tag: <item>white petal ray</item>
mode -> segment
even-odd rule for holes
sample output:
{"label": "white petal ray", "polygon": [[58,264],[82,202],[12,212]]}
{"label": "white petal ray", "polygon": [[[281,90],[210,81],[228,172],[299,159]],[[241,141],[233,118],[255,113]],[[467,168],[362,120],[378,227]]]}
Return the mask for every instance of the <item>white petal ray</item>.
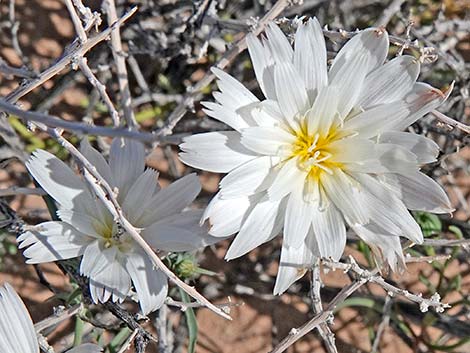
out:
{"label": "white petal ray", "polygon": [[338,261],[342,256],[346,243],[346,227],[342,215],[334,205],[330,204],[325,210],[318,210],[318,207],[312,216],[312,221],[313,231],[320,254],[324,258],[331,258],[335,261]]}
{"label": "white petal ray", "polygon": [[331,86],[326,86],[320,88],[313,105],[311,109],[307,111],[306,115],[307,119],[308,133],[310,134],[319,133],[323,135],[327,133],[337,117],[339,117],[338,106],[338,91],[337,87]]}
{"label": "white petal ray", "polygon": [[253,209],[244,222],[239,233],[232,243],[226,254],[225,259],[230,260],[241,256],[245,254],[279,234],[283,223],[284,213],[278,210],[283,207],[281,205],[281,200],[273,201],[264,199],[256,204]]}
{"label": "white petal ray", "polygon": [[117,247],[104,248],[102,241],[98,240],[95,240],[87,246],[84,252],[80,265],[80,274],[84,275],[88,277],[93,277],[95,276],[107,268],[111,262],[115,261],[117,251]]}
{"label": "white petal ray", "polygon": [[305,202],[303,194],[303,186],[295,189],[290,194],[288,198],[284,222],[283,239],[283,244],[289,247],[300,248],[303,244],[311,226],[313,216],[318,208],[318,202]]}
{"label": "white petal ray", "polygon": [[207,109],[202,109],[204,113],[213,118],[221,122],[226,124],[231,127],[235,130],[238,131],[243,128],[249,127],[250,125],[241,115],[236,112],[229,109],[223,105],[212,102],[200,102]]}
{"label": "white petal ray", "polygon": [[388,34],[384,30],[371,28],[363,31],[356,35],[345,44],[335,58],[329,72],[330,85],[338,87],[339,96],[338,98],[340,117],[345,118],[356,104],[363,89],[366,75],[371,71],[383,63],[387,55],[389,43],[388,38]]}
{"label": "white petal ray", "polygon": [[387,234],[382,234],[372,231],[369,226],[358,226],[360,225],[352,227],[356,234],[370,246],[375,255],[378,265],[382,265],[383,261],[391,267],[394,272],[402,272],[406,267],[402,249],[399,237]]}
{"label": "white petal ray", "polygon": [[310,101],[313,102],[317,93],[320,89],[328,84],[327,61],[326,45],[321,27],[317,19],[313,18],[308,21],[306,25],[299,25],[295,37],[294,65],[302,78],[305,84]]}
{"label": "white petal ray", "polygon": [[365,80],[364,87],[358,100],[358,105],[365,109],[378,104],[385,104],[400,100],[412,89],[416,81],[420,71],[420,65],[418,60],[411,56],[407,55],[402,55],[391,60],[384,65],[379,67],[368,75]]}
{"label": "white petal ray", "polygon": [[80,256],[84,252],[86,245],[90,243],[93,239],[80,232],[66,223],[62,222],[45,222],[35,226],[38,231],[28,231],[20,235],[17,239],[19,249],[28,248],[23,251],[23,255],[27,258],[26,263],[33,264],[63,260]]}
{"label": "white petal ray", "polygon": [[348,175],[339,169],[335,169],[332,175],[323,172],[320,177],[321,183],[328,197],[343,214],[346,220],[350,224],[367,224],[369,220],[369,216],[366,211],[365,201],[358,188],[357,182],[356,182]]}
{"label": "white petal ray", "polygon": [[408,209],[425,211],[442,214],[447,213],[451,213],[453,210],[449,199],[442,187],[435,181],[421,172],[416,171],[404,174],[384,175],[383,180],[392,190],[396,192],[399,197],[404,203]]}
{"label": "white petal ray", "polygon": [[153,224],[142,231],[142,235],[150,245],[156,249],[175,252],[184,251],[193,251],[213,244],[223,239],[208,235],[208,228],[206,224],[200,225],[199,222],[203,214],[203,210],[191,210],[167,217]]}
{"label": "white petal ray", "polygon": [[57,213],[59,217],[63,222],[67,223],[80,232],[89,236],[96,237],[101,237],[108,227],[101,220],[96,217],[91,216],[87,214],[66,209],[59,209]]}
{"label": "white petal ray", "polygon": [[307,172],[299,169],[297,165],[297,158],[292,158],[284,163],[275,178],[271,185],[267,190],[268,195],[270,200],[280,200],[291,192],[295,189],[303,190],[304,183],[307,176]]}
{"label": "white petal ray", "polygon": [[400,121],[398,119],[393,125],[388,128],[391,130],[403,130],[431,111],[440,106],[449,96],[453,88],[453,83],[445,93],[427,84],[419,82],[414,85],[412,91],[405,96],[404,100],[411,113],[406,118]]}
{"label": "white petal ray", "polygon": [[151,201],[145,209],[142,215],[136,222],[139,226],[146,227],[164,218],[174,214],[178,214],[192,203],[201,190],[199,179],[195,173],[191,173],[177,180],[165,188],[161,189],[152,199]]}
{"label": "white petal ray", "polygon": [[246,38],[248,49],[250,55],[257,80],[262,91],[266,98],[276,100],[276,95],[274,81],[274,61],[270,49],[262,44],[260,40],[256,38],[253,34],[249,33]]}
{"label": "white petal ray", "polygon": [[286,291],[292,284],[303,276],[309,268],[313,265],[315,258],[319,256],[317,245],[312,231],[310,231],[301,247],[299,248],[289,247],[283,243],[278,272],[275,285],[273,292],[274,295],[279,295]]}
{"label": "white petal ray", "polygon": [[158,173],[152,169],[147,169],[142,173],[130,188],[122,204],[122,208],[129,221],[136,226],[141,226],[140,222],[138,222],[146,210],[152,210],[150,204],[159,191],[158,182],[157,184]]}
{"label": "white petal ray", "polygon": [[90,277],[90,293],[92,290],[92,285],[97,288],[103,290],[102,295],[98,296],[98,301],[104,303],[110,299],[114,302],[123,302],[130,292],[131,284],[131,278],[125,267],[126,259],[127,261],[130,257],[128,253],[124,258],[120,259],[121,254],[117,253],[114,260],[108,258],[108,265],[102,271],[93,273]]}
{"label": "white petal ray", "polygon": [[380,105],[365,111],[346,121],[344,125],[344,130],[349,130],[357,132],[360,137],[366,139],[379,135],[383,131],[391,130],[395,126],[402,123],[409,115],[410,111],[409,106],[403,101],[398,101],[396,102]]}
{"label": "white petal ray", "polygon": [[159,270],[155,269],[151,261],[146,254],[136,252],[131,254],[127,257],[126,268],[130,275],[138,296],[141,309],[144,315],[146,315],[160,308],[166,298],[168,291],[167,277]]}
{"label": "white petal ray", "polygon": [[76,208],[86,209],[86,205],[90,203],[91,197],[83,182],[66,164],[50,153],[43,150],[36,150],[26,164],[28,170],[34,178],[49,195],[63,207],[68,208]]}
{"label": "white petal ray", "polygon": [[430,163],[435,162],[439,153],[439,146],[432,140],[421,135],[411,133],[403,132],[395,132],[390,131],[382,133],[378,137],[378,143],[386,143],[399,145],[407,149],[417,156],[417,163],[422,164]]}
{"label": "white petal ray", "polygon": [[242,130],[241,137],[241,142],[245,147],[254,152],[262,155],[275,156],[279,155],[284,150],[289,147],[296,141],[296,137],[281,127],[251,127]]}
{"label": "white petal ray", "polygon": [[115,138],[112,143],[110,152],[109,163],[115,183],[114,186],[118,188],[119,192],[117,198],[120,203],[125,199],[129,189],[137,179],[144,171],[145,165],[145,153],[143,144],[135,140],[120,138]]}
{"label": "white petal ray", "polygon": [[201,220],[202,222],[209,220],[210,229],[208,234],[218,237],[227,237],[239,231],[242,224],[252,207],[257,203],[261,196],[261,194],[230,199],[221,199],[221,192],[217,193],[207,207]]}
{"label": "white petal ray", "polygon": [[422,231],[401,200],[399,199],[388,189],[371,176],[364,174],[356,174],[355,178],[359,181],[362,186],[367,208],[372,221],[378,225],[387,232],[393,235],[400,236],[404,236],[416,243],[422,243],[423,239]]}
{"label": "white petal ray", "polygon": [[233,77],[227,73],[215,67],[211,68],[211,70],[218,79],[219,79],[217,83],[219,88],[221,92],[229,97],[233,101],[230,103],[235,104],[234,109],[235,110],[243,106],[248,105],[255,102],[259,102],[255,95],[248,90],[245,86]]}
{"label": "white petal ray", "polygon": [[266,190],[270,185],[274,173],[272,169],[277,163],[277,159],[268,156],[264,156],[252,160],[233,170],[220,181],[221,197],[227,199],[251,195]]}
{"label": "white petal ray", "polygon": [[344,163],[359,162],[359,163],[375,157],[377,156],[374,152],[375,142],[365,139],[353,137],[354,138],[346,138],[334,141],[328,144],[328,152],[332,154],[332,157],[328,161],[335,162]]}
{"label": "white petal ray", "polygon": [[6,282],[0,289],[0,347],[3,353],[39,353],[39,346],[33,324],[29,313],[22,300],[11,286]]}
{"label": "white petal ray", "polygon": [[292,47],[284,33],[280,29],[275,22],[270,22],[266,28],[267,42],[271,50],[271,53],[276,63],[277,64],[289,62],[292,62],[293,55],[293,51]]}
{"label": "white petal ray", "polygon": [[290,62],[277,63],[274,69],[274,77],[277,99],[281,110],[286,120],[291,126],[293,128],[297,126],[296,120],[304,114],[309,107],[309,100],[304,82],[300,78],[299,74]]}
{"label": "white petal ray", "polygon": [[110,166],[106,161],[102,154],[92,147],[87,138],[86,137],[81,140],[80,151],[86,158],[96,169],[99,174],[111,185],[115,185],[115,183]]}
{"label": "white petal ray", "polygon": [[233,131],[221,131],[194,135],[184,138],[180,147],[182,151],[179,155],[180,159],[186,164],[193,167],[214,172],[227,173],[242,164],[256,157],[256,155],[241,144],[240,139],[240,133]]}

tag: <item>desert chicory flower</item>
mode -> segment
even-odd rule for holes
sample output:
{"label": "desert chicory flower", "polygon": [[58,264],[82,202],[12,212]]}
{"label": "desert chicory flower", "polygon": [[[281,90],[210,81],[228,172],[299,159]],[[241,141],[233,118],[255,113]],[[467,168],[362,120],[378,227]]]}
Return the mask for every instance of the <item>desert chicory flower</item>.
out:
{"label": "desert chicory flower", "polygon": [[[22,300],[11,286],[7,282],[2,286],[0,286],[0,351],[3,353],[39,353],[40,350],[35,330],[29,313]],[[87,343],[79,346],[67,351],[67,353],[97,353],[101,352],[101,348],[96,345]]]}
{"label": "desert chicory flower", "polygon": [[[25,248],[24,255],[31,264],[67,259],[81,256],[80,273],[90,278],[90,292],[94,302],[105,302],[110,299],[121,302],[131,293],[131,281],[135,289],[142,311],[146,314],[160,307],[167,295],[167,277],[154,267],[151,260],[123,229],[117,226],[111,214],[87,187],[83,180],[54,155],[38,149],[27,163],[28,170],[40,185],[59,204],[58,217],[62,220],[42,223],[18,237],[20,249]],[[117,138],[112,142],[109,165],[98,151],[92,148],[86,139],[82,142],[81,151],[111,186],[118,191],[117,199],[126,217],[135,227],[142,229],[141,235],[154,249],[168,251],[192,251],[219,240],[206,234],[208,230],[198,224],[202,210],[183,211],[196,197],[200,191],[200,184],[196,175],[188,175],[161,190],[157,182],[157,172],[151,169],[145,169],[145,157],[143,145],[139,142]]]}
{"label": "desert chicory flower", "polygon": [[446,213],[451,211],[449,200],[440,186],[420,171],[421,165],[435,161],[439,148],[434,142],[422,136],[402,131],[421,117],[441,104],[446,98],[445,94],[425,83],[416,82],[421,66],[414,57],[405,55],[397,57],[384,64],[389,46],[387,31],[376,28],[363,30],[346,43],[327,70],[327,54],[322,30],[316,18],[298,26],[293,49],[287,38],[274,23],[269,24],[262,41],[248,34],[247,43],[257,80],[266,99],[260,100],[234,78],[220,70],[214,69],[220,91],[213,94],[218,103],[204,102],[205,113],[236,130],[205,133],[187,137],[181,145],[180,159],[188,165],[213,172],[229,173],[220,181],[220,191],[209,204],[204,217],[211,225],[210,234],[223,237],[239,232],[226,255],[226,259],[233,259],[272,239],[283,230],[283,241],[280,266],[274,292],[282,293],[311,266],[315,257],[340,259],[346,243],[346,224],[395,270],[404,266],[399,235],[418,243],[422,242],[422,231],[407,209]]}

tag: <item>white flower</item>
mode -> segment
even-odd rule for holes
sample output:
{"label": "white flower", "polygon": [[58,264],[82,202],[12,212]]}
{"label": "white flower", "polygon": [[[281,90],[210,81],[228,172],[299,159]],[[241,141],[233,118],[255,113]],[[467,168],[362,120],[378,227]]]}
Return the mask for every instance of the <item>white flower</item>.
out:
{"label": "white flower", "polygon": [[[29,313],[22,300],[11,286],[7,282],[2,286],[0,286],[0,352],[5,353],[39,353],[39,346],[35,330]],[[69,353],[97,353],[101,352],[101,348],[96,345],[87,343],[67,351]]]}
{"label": "white flower", "polygon": [[231,127],[236,131],[211,132],[187,137],[181,145],[181,160],[188,165],[213,172],[228,173],[220,183],[220,191],[210,203],[204,216],[211,224],[210,234],[222,237],[238,232],[225,258],[233,259],[272,239],[283,230],[283,243],[279,272],[274,292],[282,293],[311,266],[315,257],[339,259],[346,245],[346,224],[395,270],[404,265],[399,235],[418,243],[422,242],[422,232],[407,209],[444,213],[452,211],[447,196],[438,184],[419,171],[421,165],[435,161],[439,149],[435,143],[425,137],[401,131],[447,99],[442,92],[424,83],[416,82],[420,69],[419,61],[407,55],[397,57],[384,64],[389,48],[388,34],[382,29],[365,29],[347,42],[327,69],[327,54],[321,27],[315,18],[298,27],[293,48],[281,30],[272,22],[266,30],[266,36],[261,41],[251,34],[246,39],[257,80],[265,97],[261,101],[234,78],[218,69],[214,69],[220,91],[213,94],[218,103],[205,102],[205,113]]}
{"label": "white flower", "polygon": [[[111,214],[86,186],[83,180],[61,161],[47,151],[37,150],[27,164],[28,170],[41,186],[59,205],[58,216],[62,220],[38,224],[33,230],[24,233],[18,238],[20,249],[27,247],[23,254],[31,264],[67,259],[81,256],[80,273],[90,278],[90,292],[94,302],[105,302],[109,299],[121,302],[130,294],[132,282],[138,297],[142,311],[146,314],[160,307],[167,295],[167,277],[154,267],[151,260],[123,229],[116,225]],[[151,169],[145,169],[145,155],[143,145],[136,141],[116,139],[112,143],[109,163],[84,139],[80,150],[112,187],[118,190],[117,199],[127,219],[136,227],[142,229],[141,236],[155,249],[169,251],[191,251],[215,242],[220,239],[207,235],[207,230],[197,224],[203,212],[199,210],[181,211],[191,204],[201,190],[197,176],[193,174],[183,177],[161,191],[157,181],[157,173]]]}

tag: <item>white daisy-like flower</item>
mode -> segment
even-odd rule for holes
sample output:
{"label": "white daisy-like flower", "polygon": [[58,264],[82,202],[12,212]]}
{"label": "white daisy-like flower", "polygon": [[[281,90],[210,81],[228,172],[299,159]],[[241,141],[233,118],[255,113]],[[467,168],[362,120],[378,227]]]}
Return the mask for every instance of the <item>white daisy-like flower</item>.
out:
{"label": "white daisy-like flower", "polygon": [[[61,220],[42,223],[18,237],[20,249],[25,248],[23,255],[28,258],[27,263],[33,264],[73,258],[81,256],[80,273],[90,278],[90,293],[95,303],[110,300],[121,302],[131,293],[131,281],[135,289],[143,314],[159,309],[167,295],[167,279],[163,272],[154,268],[151,260],[123,229],[117,226],[104,204],[89,190],[84,181],[60,160],[46,151],[37,150],[26,165],[30,173],[41,186],[59,205],[58,216]],[[150,246],[157,250],[170,251],[192,251],[220,240],[207,234],[207,229],[198,225],[202,210],[183,210],[191,204],[202,189],[196,174],[187,175],[161,190],[157,182],[158,173],[154,170],[145,168],[145,153],[142,143],[124,139],[115,139],[111,146],[109,163],[84,139],[81,145],[81,152],[97,169],[100,175],[118,192],[117,199],[125,216],[135,227],[142,229],[141,235]]]}
{"label": "white daisy-like flower", "polygon": [[279,271],[274,292],[282,293],[311,266],[315,257],[339,259],[346,245],[346,224],[395,270],[403,266],[403,256],[399,236],[403,236],[419,244],[423,238],[420,228],[407,209],[446,213],[452,211],[449,201],[442,187],[420,171],[421,165],[435,161],[439,150],[436,144],[425,137],[402,131],[408,126],[439,105],[446,99],[446,95],[426,83],[416,82],[420,69],[419,61],[408,55],[399,56],[385,63],[389,46],[388,34],[385,30],[374,28],[363,30],[347,42],[327,70],[327,53],[322,30],[316,18],[298,26],[293,49],[288,39],[273,22],[266,28],[266,38],[258,39],[251,34],[246,39],[257,80],[266,99],[260,100],[234,78],[220,70],[214,69],[220,91],[213,94],[218,103],[204,102],[206,114],[232,127],[235,131],[213,132],[186,137],[181,145],[181,160],[189,166],[213,172],[228,173],[220,183],[220,191],[207,207],[204,217],[211,224],[210,235],[224,237],[239,232],[226,255],[226,259],[233,259],[274,238],[283,230],[283,243]]}
{"label": "white daisy-like flower", "polygon": [[[11,286],[7,282],[2,286],[0,286],[0,352],[5,353],[39,353],[39,345],[34,327],[29,313],[22,300]],[[101,348],[94,344],[87,343],[67,351],[67,353],[97,353],[101,352]]]}

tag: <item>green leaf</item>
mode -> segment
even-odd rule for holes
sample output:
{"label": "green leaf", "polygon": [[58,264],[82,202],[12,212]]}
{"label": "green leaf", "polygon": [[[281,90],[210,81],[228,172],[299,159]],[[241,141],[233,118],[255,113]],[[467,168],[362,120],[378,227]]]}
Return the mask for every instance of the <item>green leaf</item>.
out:
{"label": "green leaf", "polygon": [[125,342],[132,332],[129,328],[126,327],[121,329],[111,341],[108,346],[110,353],[114,353],[118,351],[120,346]]}
{"label": "green leaf", "polygon": [[[188,353],[194,353],[195,351],[197,339],[198,331],[198,327],[196,317],[193,308],[188,308],[184,311],[188,330],[189,341],[188,348]],[[180,289],[179,289],[182,300],[185,303],[192,303],[187,293]]]}
{"label": "green leaf", "polygon": [[415,219],[422,229],[424,237],[428,237],[434,234],[439,234],[442,230],[442,224],[438,216],[425,212],[414,212]]}

